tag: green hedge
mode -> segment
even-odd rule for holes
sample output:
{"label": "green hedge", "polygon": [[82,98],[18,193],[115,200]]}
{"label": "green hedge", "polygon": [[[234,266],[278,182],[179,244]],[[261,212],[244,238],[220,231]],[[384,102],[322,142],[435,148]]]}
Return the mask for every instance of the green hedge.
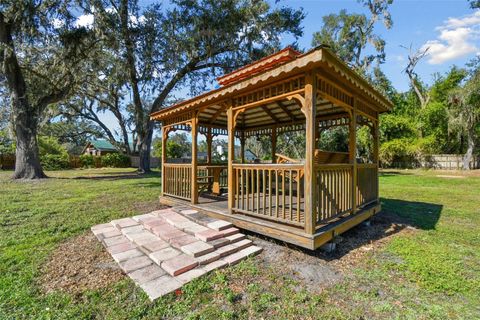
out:
{"label": "green hedge", "polygon": [[111,153],[101,157],[101,162],[102,166],[106,167],[110,167],[121,168],[130,167],[131,163],[130,157],[127,156],[119,153]]}
{"label": "green hedge", "polygon": [[70,164],[69,160],[68,155],[64,154],[45,154],[40,157],[40,161],[44,170],[59,170],[68,169],[70,168]]}

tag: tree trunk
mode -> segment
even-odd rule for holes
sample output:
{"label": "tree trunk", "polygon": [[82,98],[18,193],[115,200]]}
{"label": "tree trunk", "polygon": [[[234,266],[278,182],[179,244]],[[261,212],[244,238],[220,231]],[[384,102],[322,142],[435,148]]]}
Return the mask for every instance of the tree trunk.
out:
{"label": "tree trunk", "polygon": [[471,163],[475,146],[474,134],[473,130],[469,130],[468,134],[467,135],[467,151],[464,156],[463,159],[463,169],[466,170],[470,170],[470,163]]}
{"label": "tree trunk", "polygon": [[153,136],[153,122],[148,119],[146,132],[140,133],[139,132],[139,136],[141,143],[139,147],[139,165],[138,172],[143,173],[147,173],[151,172],[150,162],[151,154],[150,156],[151,147]]}
{"label": "tree trunk", "polygon": [[43,172],[40,162],[37,140],[37,125],[35,117],[31,112],[26,112],[26,108],[28,111],[28,106],[22,106],[20,100],[15,102],[20,105],[15,106],[16,115],[15,120],[16,142],[16,158],[15,171],[13,177],[15,179],[39,179],[48,177]]}
{"label": "tree trunk", "polygon": [[27,90],[25,81],[15,51],[12,34],[12,26],[6,22],[1,11],[0,13],[0,60],[3,64],[3,71],[7,81],[7,85],[10,95],[16,138],[16,158],[15,171],[13,177],[15,179],[35,179],[46,178],[40,163],[37,140],[37,129],[39,114],[39,108],[31,106],[27,98]]}

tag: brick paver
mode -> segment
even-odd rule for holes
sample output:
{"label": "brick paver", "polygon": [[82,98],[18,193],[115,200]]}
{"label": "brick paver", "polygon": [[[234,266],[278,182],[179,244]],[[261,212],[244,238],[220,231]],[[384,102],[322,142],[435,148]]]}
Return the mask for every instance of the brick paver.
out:
{"label": "brick paver", "polygon": [[219,231],[227,229],[233,227],[233,225],[229,222],[221,220],[217,220],[208,224],[207,227]]}
{"label": "brick paver", "polygon": [[113,226],[119,229],[137,225],[139,223],[131,218],[122,218],[124,219],[120,219],[114,220],[111,222]]}
{"label": "brick paver", "polygon": [[180,249],[184,246],[192,243],[198,241],[195,237],[188,235],[182,235],[184,236],[173,238],[170,242],[171,246],[172,246],[175,248]]}
{"label": "brick paver", "polygon": [[226,266],[235,264],[249,256],[259,253],[262,249],[256,246],[228,222],[212,218],[196,210],[192,210],[187,207],[159,210],[150,213],[138,215],[131,218],[116,219],[109,223],[97,225],[91,228],[92,233],[103,243],[107,250],[125,273],[139,286],[143,289],[152,301],[179,288],[183,285],[209,272]]}
{"label": "brick paver", "polygon": [[228,262],[227,262],[223,260],[219,260],[212,262],[201,267],[207,272],[210,272],[217,269],[222,268],[228,265]]}
{"label": "brick paver", "polygon": [[175,277],[177,280],[184,284],[189,282],[205,274],[207,271],[202,268],[197,268],[185,272]]}
{"label": "brick paver", "polygon": [[194,268],[199,264],[194,258],[190,256],[185,254],[180,255],[166,261],[162,262],[161,267],[168,273],[173,276],[176,276]]}
{"label": "brick paver", "polygon": [[103,239],[104,244],[108,247],[122,243],[125,243],[130,241],[125,237],[126,236],[121,235],[119,236],[108,238]]}
{"label": "brick paver", "polygon": [[227,239],[232,243],[245,239],[245,235],[240,233],[238,233],[228,236],[224,237]]}
{"label": "brick paver", "polygon": [[164,295],[174,291],[182,287],[182,283],[169,275],[165,275],[160,277],[142,284],[140,286],[145,292],[149,297],[151,301],[152,301]]}
{"label": "brick paver", "polygon": [[235,253],[224,257],[225,258],[221,258],[229,264],[229,265],[233,265],[238,263],[249,256],[257,254],[261,252],[262,248],[255,246],[250,246]]}
{"label": "brick paver", "polygon": [[121,262],[130,259],[140,256],[141,256],[145,255],[140,250],[136,249],[132,249],[130,250],[121,252],[114,254],[112,254],[112,256],[116,262]]}
{"label": "brick paver", "polygon": [[121,268],[125,273],[129,273],[138,269],[140,269],[147,266],[152,264],[153,263],[151,259],[150,259],[146,256],[142,255],[142,256],[135,257],[124,261],[119,263]]}
{"label": "brick paver", "polygon": [[214,230],[211,229],[204,231],[196,233],[195,232],[195,237],[204,242],[210,241],[223,237],[223,235],[221,232]]}
{"label": "brick paver", "polygon": [[152,252],[149,256],[153,261],[159,265],[164,261],[171,259],[181,254],[181,252],[171,247],[168,247],[155,252]]}
{"label": "brick paver", "polygon": [[148,282],[160,277],[167,274],[166,273],[159,265],[153,264],[134,271],[128,274],[138,285],[141,285]]}
{"label": "brick paver", "polygon": [[133,249],[137,248],[136,247],[133,243],[129,242],[125,242],[114,245],[107,247],[107,251],[111,254],[113,255],[114,254],[127,251]]}
{"label": "brick paver", "polygon": [[141,245],[141,248],[145,250],[149,253],[153,252],[158,251],[165,248],[170,247],[169,243],[166,242],[160,239],[156,240],[154,240]]}
{"label": "brick paver", "polygon": [[202,241],[196,241],[196,242],[183,246],[181,249],[183,252],[194,257],[198,257],[202,255],[204,255],[211,252],[215,250],[213,246]]}

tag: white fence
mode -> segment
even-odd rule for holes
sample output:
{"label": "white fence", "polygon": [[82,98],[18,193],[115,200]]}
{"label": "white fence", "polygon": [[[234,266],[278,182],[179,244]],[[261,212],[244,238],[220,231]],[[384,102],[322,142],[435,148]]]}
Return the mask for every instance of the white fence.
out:
{"label": "white fence", "polygon": [[[424,155],[415,161],[395,162],[392,165],[392,167],[397,168],[426,168],[433,169],[456,170],[463,169],[463,155],[453,154],[437,154],[435,155]],[[480,169],[480,156],[473,156],[471,161],[469,165],[470,169]]]}

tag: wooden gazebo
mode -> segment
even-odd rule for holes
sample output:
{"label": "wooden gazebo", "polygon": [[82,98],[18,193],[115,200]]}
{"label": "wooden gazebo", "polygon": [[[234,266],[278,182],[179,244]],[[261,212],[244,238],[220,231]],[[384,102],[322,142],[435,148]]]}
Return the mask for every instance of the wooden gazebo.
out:
{"label": "wooden gazebo", "polygon": [[[365,220],[380,210],[378,190],[378,115],[392,108],[391,102],[383,96],[325,47],[318,47],[304,54],[288,48],[237,70],[218,79],[219,88],[153,113],[150,119],[162,121],[162,193],[160,199],[163,203],[173,205],[189,205],[215,217],[230,221],[239,227],[312,249],[317,248],[337,235]],[[191,163],[172,163],[166,158],[165,148],[169,132],[180,129],[190,131],[192,140]],[[245,138],[267,134],[272,140],[272,163],[244,163]],[[289,131],[304,131],[306,139],[304,159],[292,159],[276,153],[277,136]],[[347,126],[349,130],[349,152],[328,152],[317,148],[321,131],[335,126]],[[356,134],[358,125],[369,126],[373,141],[372,160],[361,162],[357,157]],[[228,136],[228,161],[224,165],[212,164],[212,138],[219,134]],[[197,145],[199,133],[205,135],[208,147],[207,163],[197,163]],[[240,141],[241,151],[237,160],[234,153],[236,140]],[[228,191],[228,196],[212,196],[221,193],[222,188]],[[204,189],[210,191],[208,195],[203,193]]]}

